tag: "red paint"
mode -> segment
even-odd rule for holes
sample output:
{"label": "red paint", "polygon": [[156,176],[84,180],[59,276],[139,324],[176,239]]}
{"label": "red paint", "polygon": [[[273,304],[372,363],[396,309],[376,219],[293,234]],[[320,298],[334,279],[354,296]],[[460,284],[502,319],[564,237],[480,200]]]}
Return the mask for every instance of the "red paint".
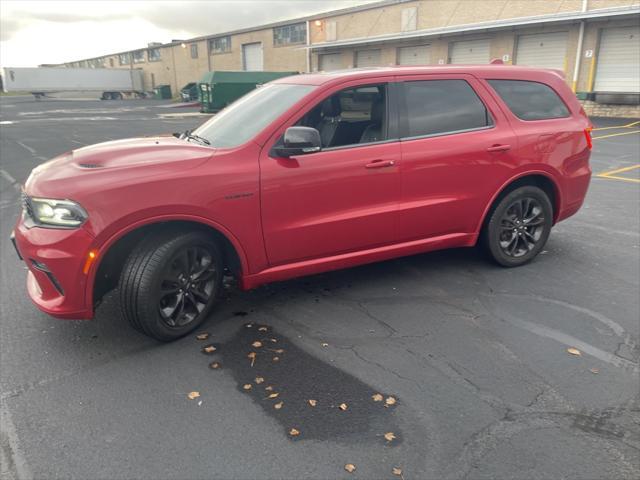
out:
{"label": "red paint", "polygon": [[[78,229],[27,228],[20,219],[15,229],[16,243],[30,270],[27,283],[29,295],[41,310],[62,318],[91,318],[93,314],[93,289],[97,268],[110,247],[125,234],[147,224],[171,220],[187,220],[206,224],[222,233],[236,249],[242,266],[240,285],[246,289],[268,282],[438,249],[475,245],[486,212],[500,192],[516,179],[532,174],[545,176],[554,184],[556,222],[574,214],[582,205],[590,179],[590,124],[574,95],[555,72],[494,64],[487,66],[404,67],[298,76],[276,82],[313,84],[316,88],[243,146],[227,149],[214,149],[169,137],[131,139],[89,146],[65,154],[36,169],[24,187],[29,196],[75,200],[89,213],[89,219]],[[271,158],[270,149],[283,132],[319,101],[345,87],[373,83],[450,78],[465,79],[482,99],[494,120],[493,127],[468,132],[330,150],[289,158]],[[572,114],[567,118],[526,122],[515,117],[485,79],[533,80],[547,84],[561,96]],[[32,267],[30,258],[46,264],[65,291],[60,295],[43,272]],[[94,164],[101,168],[83,168],[78,164]],[[87,261],[90,252],[95,252],[95,261]]]}

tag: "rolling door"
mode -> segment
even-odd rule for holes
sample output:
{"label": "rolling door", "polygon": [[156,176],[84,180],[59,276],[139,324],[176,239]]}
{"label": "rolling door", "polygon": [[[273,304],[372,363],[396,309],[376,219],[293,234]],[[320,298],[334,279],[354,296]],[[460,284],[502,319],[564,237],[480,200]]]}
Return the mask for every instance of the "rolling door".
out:
{"label": "rolling door", "polygon": [[356,52],[356,67],[372,67],[379,66],[381,61],[381,50],[363,50]]}
{"label": "rolling door", "polygon": [[640,93],[640,26],[602,29],[599,51],[597,57],[597,67],[595,79],[594,92]]}
{"label": "rolling door", "polygon": [[482,40],[477,40],[454,42],[451,46],[450,63],[455,64],[489,64],[490,60],[490,54],[489,39],[480,39]]}
{"label": "rolling door", "polygon": [[342,55],[339,53],[335,53],[331,54],[319,54],[319,70],[324,71],[328,71],[337,70],[342,68]]}
{"label": "rolling door", "polygon": [[398,65],[426,65],[430,64],[430,47],[426,44],[421,46],[415,46],[398,48]]}
{"label": "rolling door", "polygon": [[515,62],[518,65],[565,70],[565,63],[567,47],[567,32],[555,32],[540,34],[522,35],[518,37]]}
{"label": "rolling door", "polygon": [[243,69],[246,71],[263,71],[263,60],[262,43],[251,43],[242,45],[243,65]]}

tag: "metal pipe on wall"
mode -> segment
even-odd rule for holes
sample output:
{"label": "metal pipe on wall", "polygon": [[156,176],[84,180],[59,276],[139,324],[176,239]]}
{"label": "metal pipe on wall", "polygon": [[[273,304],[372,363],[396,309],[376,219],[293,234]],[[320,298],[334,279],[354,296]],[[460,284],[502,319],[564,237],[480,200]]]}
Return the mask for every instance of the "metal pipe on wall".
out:
{"label": "metal pipe on wall", "polygon": [[[572,81],[572,90],[576,93],[577,87],[577,83],[581,64],[583,43],[584,42],[585,20],[581,20],[580,25],[578,41],[576,53],[575,63],[573,76]],[[588,0],[582,0],[582,13],[586,12],[588,7]]]}

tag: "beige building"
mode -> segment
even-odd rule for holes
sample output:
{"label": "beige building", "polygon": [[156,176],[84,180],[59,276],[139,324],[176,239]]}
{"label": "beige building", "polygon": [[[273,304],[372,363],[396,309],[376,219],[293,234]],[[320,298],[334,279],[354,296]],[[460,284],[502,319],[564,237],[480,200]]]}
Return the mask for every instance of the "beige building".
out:
{"label": "beige building", "polygon": [[159,84],[170,84],[174,93],[186,83],[198,81],[205,72],[215,70],[323,71],[346,68],[397,65],[432,65],[452,63],[485,64],[496,58],[506,63],[558,69],[564,72],[567,81],[592,114],[639,115],[640,89],[640,0],[388,0],[277,23],[166,44],[150,44],[147,48],[69,63],[65,65],[113,68],[141,68],[144,72],[145,88],[150,90]]}

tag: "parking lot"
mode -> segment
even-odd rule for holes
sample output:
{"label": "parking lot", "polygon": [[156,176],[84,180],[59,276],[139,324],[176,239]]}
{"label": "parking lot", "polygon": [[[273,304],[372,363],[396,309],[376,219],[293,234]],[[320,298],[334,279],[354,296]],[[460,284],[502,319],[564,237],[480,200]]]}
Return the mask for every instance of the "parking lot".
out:
{"label": "parking lot", "polygon": [[[224,301],[202,328],[210,337],[199,341],[194,334],[170,344],[160,344],[132,330],[118,315],[117,294],[107,296],[93,321],[60,321],[39,312],[26,296],[24,268],[8,239],[18,213],[19,187],[34,166],[62,152],[101,141],[191,129],[206,119],[193,108],[174,108],[162,101],[33,100],[29,97],[1,97],[0,102],[0,228],[2,479],[21,478],[181,479],[202,478],[274,479],[279,478],[394,478],[393,467],[401,469],[403,479],[545,479],[631,479],[640,476],[640,210],[640,125],[635,119],[595,119],[592,167],[594,174],[585,206],[577,215],[556,226],[544,251],[533,263],[513,270],[493,266],[475,248],[436,252],[264,286],[248,293],[229,288]],[[255,340],[272,345],[251,364],[247,357]],[[217,349],[210,355],[201,350],[210,343]],[[353,464],[357,470],[348,474],[344,465]]]}

